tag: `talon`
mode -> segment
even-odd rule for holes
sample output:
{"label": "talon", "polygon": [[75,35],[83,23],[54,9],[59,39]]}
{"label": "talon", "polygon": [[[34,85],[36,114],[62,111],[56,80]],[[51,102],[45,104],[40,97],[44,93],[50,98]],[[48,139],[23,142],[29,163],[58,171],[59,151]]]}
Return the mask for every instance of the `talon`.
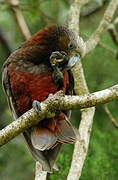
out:
{"label": "talon", "polygon": [[56,51],[54,53],[53,51],[50,57],[50,61],[52,66],[54,66],[63,61],[64,57],[65,56],[60,53],[61,52]]}
{"label": "talon", "polygon": [[59,51],[55,51],[54,53],[53,51],[50,57],[50,59],[53,58],[63,58],[63,56]]}
{"label": "talon", "polygon": [[34,100],[32,104],[32,106],[35,112],[40,116],[41,106],[40,107],[40,102],[36,100]]}

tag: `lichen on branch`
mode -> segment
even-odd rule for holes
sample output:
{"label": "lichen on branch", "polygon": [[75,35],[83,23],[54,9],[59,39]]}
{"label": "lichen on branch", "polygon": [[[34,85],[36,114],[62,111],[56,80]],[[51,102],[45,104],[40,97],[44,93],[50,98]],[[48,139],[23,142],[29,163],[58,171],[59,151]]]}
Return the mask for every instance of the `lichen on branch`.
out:
{"label": "lichen on branch", "polygon": [[40,118],[36,113],[35,113],[33,109],[30,110],[25,113],[15,121],[13,122],[9,125],[4,128],[5,129],[0,130],[0,146],[4,145],[16,136],[27,129],[28,128],[36,124],[42,120],[46,118],[50,118],[55,116],[55,113],[53,112],[60,110],[66,110],[75,109],[86,108],[109,102],[113,100],[118,98],[118,85],[115,85],[108,89],[107,89],[90,94],[87,94],[79,96],[71,96],[65,95],[65,97],[62,93],[62,91],[59,92],[54,95],[49,96],[45,101],[40,104],[41,106]]}

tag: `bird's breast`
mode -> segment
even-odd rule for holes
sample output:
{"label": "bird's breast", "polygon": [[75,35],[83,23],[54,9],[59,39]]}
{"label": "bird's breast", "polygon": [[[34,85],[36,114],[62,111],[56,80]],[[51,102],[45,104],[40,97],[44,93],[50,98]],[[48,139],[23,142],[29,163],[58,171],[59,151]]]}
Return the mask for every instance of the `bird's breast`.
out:
{"label": "bird's breast", "polygon": [[[58,90],[57,86],[53,83],[52,78],[52,76],[53,72],[49,72],[47,68],[45,70],[44,66],[42,70],[40,65],[38,68],[40,68],[35,72],[34,73],[27,71],[27,67],[25,70],[21,68],[16,67],[16,65],[12,65],[14,66],[11,66],[9,74],[10,76],[10,80],[11,88],[14,99],[16,103],[17,109],[20,115],[24,113],[32,107],[32,103],[34,100],[43,101],[48,97],[50,93],[55,94]],[[64,81],[62,89],[65,95],[66,91],[66,90],[69,83],[69,79],[67,71],[63,72]]]}

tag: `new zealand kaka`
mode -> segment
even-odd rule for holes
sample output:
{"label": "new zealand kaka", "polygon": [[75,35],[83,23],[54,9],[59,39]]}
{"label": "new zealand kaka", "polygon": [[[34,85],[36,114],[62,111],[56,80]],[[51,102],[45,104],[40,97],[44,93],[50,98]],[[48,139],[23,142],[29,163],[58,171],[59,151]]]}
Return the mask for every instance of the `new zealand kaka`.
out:
{"label": "new zealand kaka", "polygon": [[[45,100],[50,94],[55,94],[57,91],[62,90],[64,94],[72,94],[73,88],[73,77],[70,69],[75,65],[78,60],[82,56],[83,50],[77,36],[71,31],[67,28],[62,26],[52,25],[41,30],[33,36],[16,50],[16,51],[11,54],[3,66],[3,72],[2,76],[4,89],[7,96],[8,102],[13,115],[14,120],[33,107],[35,111],[40,113],[40,102]],[[75,130],[71,124],[68,120],[68,112],[64,111],[57,111],[55,117],[50,119],[45,119],[37,124],[36,126],[30,128],[23,133],[24,136],[30,151],[35,160],[40,162],[42,166],[43,170],[50,172],[54,166],[55,161],[60,149],[62,143],[73,143],[76,141],[77,137]]]}

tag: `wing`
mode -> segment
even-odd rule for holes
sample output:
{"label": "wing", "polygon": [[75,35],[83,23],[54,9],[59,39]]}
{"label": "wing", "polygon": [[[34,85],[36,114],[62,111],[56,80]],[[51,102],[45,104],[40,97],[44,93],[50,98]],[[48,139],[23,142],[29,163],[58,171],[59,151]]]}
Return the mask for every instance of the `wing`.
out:
{"label": "wing", "polygon": [[[15,108],[16,105],[13,97],[12,94],[10,83],[10,78],[8,72],[8,65],[9,65],[8,61],[3,65],[2,76],[2,82],[3,88],[5,92],[9,106],[12,113],[13,119],[16,120],[17,120],[18,116]],[[49,173],[51,170],[51,169],[50,165],[48,161],[45,157],[43,152],[39,152],[41,151],[35,149],[32,145],[30,138],[30,130],[26,131],[23,134],[26,141],[29,149],[31,153],[35,160],[40,162],[42,165],[44,170],[48,171]]]}
{"label": "wing", "polygon": [[[36,161],[39,161],[41,163],[43,170],[50,172],[52,171],[52,167],[55,168],[57,168],[54,163],[55,163],[56,159],[61,147],[61,143],[58,144],[53,150],[45,151],[40,151],[34,148],[31,141],[31,129],[28,130],[23,133],[23,135],[24,137],[28,146],[30,152]],[[13,55],[11,57],[9,57],[5,64],[3,65],[2,76],[2,82],[5,93],[6,94],[8,103],[14,120],[17,120],[18,116],[19,118],[18,113],[16,108],[16,104],[13,96],[10,82],[10,78],[8,70],[11,61],[10,58],[12,57],[13,59]]]}
{"label": "wing", "polygon": [[9,78],[10,78],[8,74],[8,73],[7,69],[8,71],[7,62],[3,65],[2,76],[2,82],[3,88],[7,98],[8,104],[13,116],[13,119],[16,120],[17,119],[17,115],[16,111],[14,107],[15,107],[15,101],[13,100],[12,91],[11,90]]}

